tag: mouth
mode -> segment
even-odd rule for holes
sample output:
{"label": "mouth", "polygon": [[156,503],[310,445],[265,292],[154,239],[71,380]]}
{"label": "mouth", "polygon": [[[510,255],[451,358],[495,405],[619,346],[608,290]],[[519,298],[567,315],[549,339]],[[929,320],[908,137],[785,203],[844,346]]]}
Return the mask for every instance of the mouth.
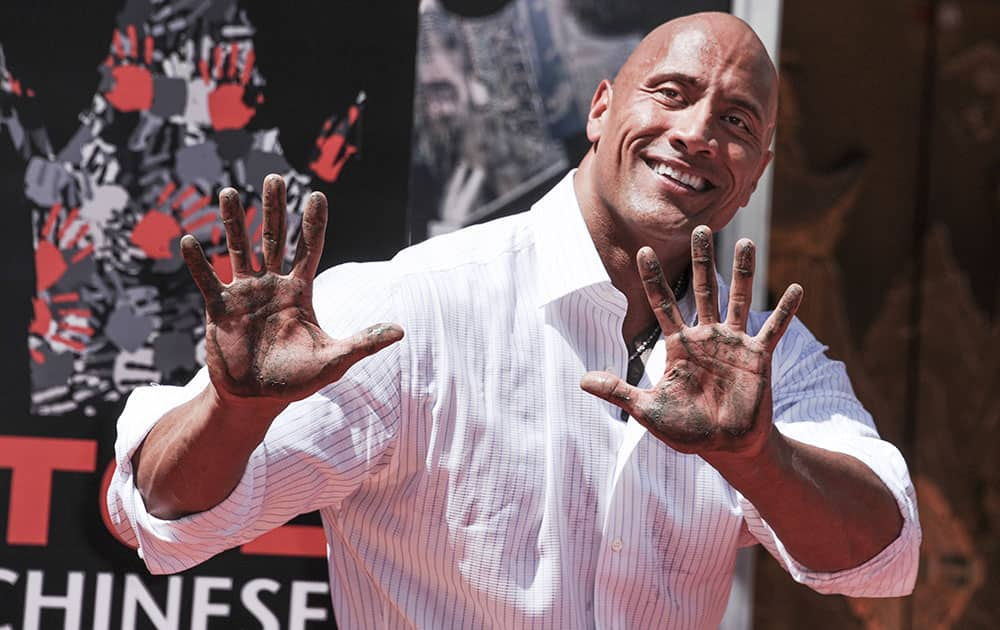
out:
{"label": "mouth", "polygon": [[704,192],[712,189],[715,186],[709,181],[703,177],[673,165],[647,157],[643,160],[649,168],[659,176],[677,185],[689,190],[696,192]]}

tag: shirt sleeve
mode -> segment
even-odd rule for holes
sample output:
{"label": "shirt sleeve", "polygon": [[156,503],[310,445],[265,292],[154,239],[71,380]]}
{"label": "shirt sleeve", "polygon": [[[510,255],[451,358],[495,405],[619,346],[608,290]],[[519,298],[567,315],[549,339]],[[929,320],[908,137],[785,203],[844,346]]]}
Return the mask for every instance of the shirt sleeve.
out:
{"label": "shirt sleeve", "polygon": [[[151,573],[170,573],[187,569],[224,550],[247,542],[303,513],[337,505],[368,479],[386,469],[393,455],[399,420],[401,356],[398,343],[356,364],[339,380],[307,398],[290,405],[278,416],[252,454],[238,484],[226,499],[211,509],[174,520],[159,519],[149,513],[135,484],[131,457],[158,420],[171,409],[195,397],[210,381],[204,368],[184,387],[152,386],[138,388],[130,396],[118,421],[115,448],[116,466],[107,496],[110,519],[123,539],[136,547]],[[383,320],[390,299],[364,301],[364,275],[344,284],[341,272],[317,279],[314,302],[321,325],[336,338]],[[351,315],[337,312],[340,304],[350,305]],[[367,291],[378,290],[369,282]]]}
{"label": "shirt sleeve", "polygon": [[[826,347],[819,343],[798,319],[794,319],[773,357],[774,424],[785,436],[824,449],[849,455],[863,462],[880,478],[894,497],[903,520],[903,526],[897,538],[878,554],[859,566],[836,572],[818,572],[810,570],[792,557],[772,529],[750,502],[741,497],[745,521],[750,534],[770,552],[795,580],[825,594],[837,593],[855,597],[887,597],[902,596],[912,592],[917,573],[921,532],[918,518],[915,491],[902,455],[893,445],[879,437],[872,418],[855,396],[843,364],[825,356]],[[758,329],[766,313],[756,321]]]}

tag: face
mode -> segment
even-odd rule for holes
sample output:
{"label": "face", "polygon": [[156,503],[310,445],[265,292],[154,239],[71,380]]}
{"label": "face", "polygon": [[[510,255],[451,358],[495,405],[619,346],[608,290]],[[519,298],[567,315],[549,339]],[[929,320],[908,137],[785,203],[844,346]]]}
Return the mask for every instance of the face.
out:
{"label": "face", "polygon": [[773,129],[776,106],[776,79],[766,54],[748,27],[726,15],[719,26],[708,20],[669,23],[646,38],[622,69],[613,85],[603,82],[594,96],[587,128],[589,138],[594,145],[593,166],[594,193],[603,207],[645,239],[687,239],[695,225],[706,224],[714,230],[721,229],[748,200],[771,157],[768,147]]}

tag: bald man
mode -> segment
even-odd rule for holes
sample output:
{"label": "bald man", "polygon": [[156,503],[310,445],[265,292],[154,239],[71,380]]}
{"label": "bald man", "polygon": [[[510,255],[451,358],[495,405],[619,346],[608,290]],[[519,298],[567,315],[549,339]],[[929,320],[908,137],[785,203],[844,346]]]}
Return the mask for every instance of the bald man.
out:
{"label": "bald man", "polygon": [[906,595],[914,584],[920,535],[912,484],[899,452],[879,437],[842,369],[794,316],[803,289],[791,285],[772,313],[750,312],[755,247],[746,239],[737,244],[731,289],[715,272],[711,238],[749,198],[769,161],[777,107],[777,78],[763,46],[747,25],[728,14],[700,14],[666,23],[644,39],[613,80],[598,85],[586,123],[591,149],[577,168],[526,213],[409,247],[389,262],[335,267],[315,279],[328,209],[321,194],[310,198],[293,267],[283,275],[284,188],[279,176],[264,182],[264,271],[252,271],[239,195],[228,189],[219,196],[236,279],[223,286],[190,235],[181,242],[186,261],[207,302],[206,367],[188,386],[137,389],[118,423],[117,468],[108,499],[112,518],[155,573],[181,571],[225,549],[244,543],[302,512],[320,510],[328,540],[333,606],[343,627],[715,627],[723,615],[738,547],[760,543],[799,581],[819,591],[869,597]]}

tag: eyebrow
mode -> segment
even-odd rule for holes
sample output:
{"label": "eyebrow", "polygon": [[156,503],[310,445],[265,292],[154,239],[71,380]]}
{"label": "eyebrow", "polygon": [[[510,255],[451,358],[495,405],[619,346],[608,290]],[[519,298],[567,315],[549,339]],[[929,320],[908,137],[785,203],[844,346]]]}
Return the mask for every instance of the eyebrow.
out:
{"label": "eyebrow", "polygon": [[657,85],[669,81],[673,81],[691,85],[704,90],[705,82],[697,77],[680,72],[662,72],[652,76],[646,81],[647,85]]}

